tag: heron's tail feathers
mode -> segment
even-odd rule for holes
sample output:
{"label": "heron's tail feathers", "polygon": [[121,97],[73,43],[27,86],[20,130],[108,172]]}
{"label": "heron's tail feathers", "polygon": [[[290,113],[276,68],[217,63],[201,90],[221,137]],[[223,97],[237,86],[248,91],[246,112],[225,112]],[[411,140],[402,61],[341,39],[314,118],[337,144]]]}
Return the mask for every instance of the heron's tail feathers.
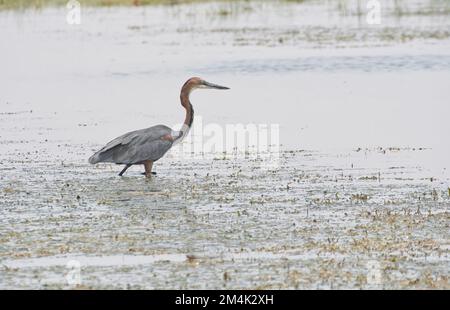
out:
{"label": "heron's tail feathers", "polygon": [[99,162],[100,162],[99,154],[97,153],[95,153],[95,154],[91,156],[88,160],[90,164],[95,164]]}
{"label": "heron's tail feathers", "polygon": [[89,163],[94,164],[101,162],[121,163],[123,163],[119,160],[115,160],[114,156],[114,152],[117,148],[112,148],[110,149],[103,149],[99,151],[92,155],[89,159]]}

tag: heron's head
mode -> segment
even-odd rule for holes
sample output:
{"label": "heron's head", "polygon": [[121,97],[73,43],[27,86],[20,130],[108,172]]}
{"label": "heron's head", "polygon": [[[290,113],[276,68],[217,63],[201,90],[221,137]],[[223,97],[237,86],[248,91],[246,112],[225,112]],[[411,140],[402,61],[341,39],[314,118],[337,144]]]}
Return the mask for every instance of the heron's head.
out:
{"label": "heron's head", "polygon": [[230,89],[227,87],[208,82],[198,77],[193,77],[188,80],[187,80],[183,86],[182,90],[186,90],[189,92],[195,89],[223,89],[221,90]]}

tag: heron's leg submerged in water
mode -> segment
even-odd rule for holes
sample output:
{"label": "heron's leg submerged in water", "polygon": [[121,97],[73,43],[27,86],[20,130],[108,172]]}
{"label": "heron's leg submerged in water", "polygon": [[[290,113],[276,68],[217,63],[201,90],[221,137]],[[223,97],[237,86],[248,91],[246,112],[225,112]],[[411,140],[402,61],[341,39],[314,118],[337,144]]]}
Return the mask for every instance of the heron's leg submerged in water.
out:
{"label": "heron's leg submerged in water", "polygon": [[154,162],[149,160],[144,162],[145,172],[146,177],[151,177],[152,173],[151,171],[152,169],[153,163]]}

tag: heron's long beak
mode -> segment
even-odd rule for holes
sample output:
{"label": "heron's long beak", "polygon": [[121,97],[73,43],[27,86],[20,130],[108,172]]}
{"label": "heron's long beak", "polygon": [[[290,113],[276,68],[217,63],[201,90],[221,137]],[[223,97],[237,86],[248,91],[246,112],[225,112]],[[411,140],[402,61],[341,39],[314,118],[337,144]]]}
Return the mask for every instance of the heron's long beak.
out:
{"label": "heron's long beak", "polygon": [[230,89],[230,88],[223,86],[211,83],[204,81],[203,84],[207,88],[217,89],[221,89],[225,90],[226,89]]}

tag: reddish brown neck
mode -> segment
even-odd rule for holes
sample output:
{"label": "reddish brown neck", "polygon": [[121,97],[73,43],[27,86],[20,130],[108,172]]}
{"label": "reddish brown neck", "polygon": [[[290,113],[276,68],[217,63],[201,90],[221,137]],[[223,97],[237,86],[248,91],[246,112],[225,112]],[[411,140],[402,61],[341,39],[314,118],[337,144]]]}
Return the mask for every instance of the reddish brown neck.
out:
{"label": "reddish brown neck", "polygon": [[189,127],[191,127],[193,120],[194,116],[194,112],[191,102],[190,104],[189,95],[191,90],[190,87],[188,87],[184,86],[181,91],[180,98],[182,106],[186,109],[186,114],[184,122],[184,124],[188,126]]}

